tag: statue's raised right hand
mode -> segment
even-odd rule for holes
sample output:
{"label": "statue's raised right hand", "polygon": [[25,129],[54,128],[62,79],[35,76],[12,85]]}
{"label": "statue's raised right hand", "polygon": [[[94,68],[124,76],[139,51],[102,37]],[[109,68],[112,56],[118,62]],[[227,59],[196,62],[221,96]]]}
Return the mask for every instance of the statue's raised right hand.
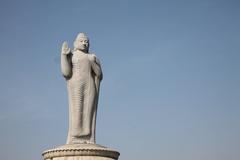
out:
{"label": "statue's raised right hand", "polygon": [[68,55],[71,51],[71,50],[68,46],[67,42],[65,40],[62,45],[62,49],[61,53],[65,55]]}

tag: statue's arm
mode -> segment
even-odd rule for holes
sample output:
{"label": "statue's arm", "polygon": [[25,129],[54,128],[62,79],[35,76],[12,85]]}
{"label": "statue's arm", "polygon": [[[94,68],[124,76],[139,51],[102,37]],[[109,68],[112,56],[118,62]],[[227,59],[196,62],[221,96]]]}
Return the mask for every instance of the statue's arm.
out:
{"label": "statue's arm", "polygon": [[101,67],[100,60],[98,58],[97,59],[95,55],[93,55],[94,59],[93,63],[92,64],[92,69],[96,77],[101,81],[103,77],[103,75]]}
{"label": "statue's arm", "polygon": [[70,48],[68,48],[67,42],[64,42],[62,46],[61,59],[61,71],[64,77],[66,78],[70,78],[72,74],[72,70],[71,57],[71,52]]}

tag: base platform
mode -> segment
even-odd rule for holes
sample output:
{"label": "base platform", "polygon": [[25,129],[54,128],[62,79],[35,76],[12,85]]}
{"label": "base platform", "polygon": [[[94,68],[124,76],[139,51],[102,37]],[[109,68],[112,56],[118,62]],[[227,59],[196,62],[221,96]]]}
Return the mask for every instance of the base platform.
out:
{"label": "base platform", "polygon": [[95,144],[67,144],[69,145],[64,145],[56,148],[54,149],[48,150],[43,152],[42,155],[44,159],[45,160],[118,160],[120,153],[118,152],[103,146]]}

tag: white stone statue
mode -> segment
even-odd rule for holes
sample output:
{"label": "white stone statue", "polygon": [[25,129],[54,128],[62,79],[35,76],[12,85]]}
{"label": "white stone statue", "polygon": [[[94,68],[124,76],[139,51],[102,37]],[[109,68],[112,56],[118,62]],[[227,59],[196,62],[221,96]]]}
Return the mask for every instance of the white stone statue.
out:
{"label": "white stone statue", "polygon": [[67,84],[68,93],[69,101],[69,129],[68,133],[67,144],[48,150],[44,151],[42,154],[44,160],[117,160],[120,154],[119,152],[103,146],[96,144],[95,136],[96,124],[96,117],[98,101],[100,82],[102,79],[102,73],[101,66],[99,61],[93,53],[89,53],[89,40],[85,34],[79,33],[74,43],[74,50],[71,50],[68,46],[67,42],[64,42],[62,46],[61,57],[61,69],[62,73],[66,80]]}
{"label": "white stone statue", "polygon": [[100,82],[102,79],[102,72],[100,62],[95,55],[89,52],[89,40],[87,36],[83,33],[79,33],[74,43],[74,49],[72,52],[68,45],[65,41],[62,46],[61,57],[61,71],[67,82],[68,95],[69,99],[69,129],[68,133],[67,144],[91,143],[95,143],[96,117],[98,101]]}

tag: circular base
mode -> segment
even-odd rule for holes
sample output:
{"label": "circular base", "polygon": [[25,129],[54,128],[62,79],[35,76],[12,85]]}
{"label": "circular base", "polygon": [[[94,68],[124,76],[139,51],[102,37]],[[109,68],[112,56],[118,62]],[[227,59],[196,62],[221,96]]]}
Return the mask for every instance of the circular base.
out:
{"label": "circular base", "polygon": [[75,158],[81,160],[94,160],[92,159],[101,160],[109,160],[114,159],[112,160],[117,160],[120,154],[119,152],[115,151],[103,146],[95,144],[68,144],[49,150],[45,151],[42,153],[44,160],[75,160]]}

